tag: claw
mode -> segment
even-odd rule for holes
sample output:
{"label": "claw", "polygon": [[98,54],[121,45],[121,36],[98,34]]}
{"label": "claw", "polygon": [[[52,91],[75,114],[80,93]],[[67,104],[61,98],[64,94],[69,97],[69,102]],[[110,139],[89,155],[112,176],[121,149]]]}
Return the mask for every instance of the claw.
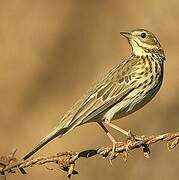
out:
{"label": "claw", "polygon": [[117,142],[115,142],[117,141],[113,142],[112,146],[112,150],[110,156],[110,160],[112,160],[116,158],[117,157],[116,154],[116,148]]}
{"label": "claw", "polygon": [[120,146],[120,145],[124,145],[124,143],[122,142],[113,141],[112,148],[112,150],[111,150],[109,159],[111,164],[112,164],[112,160],[116,158],[119,154],[120,153],[116,152],[117,145]]}
{"label": "claw", "polygon": [[113,160],[117,157],[118,153],[116,151],[116,147],[117,143],[118,142],[114,141],[113,140],[112,149],[110,153],[109,160],[111,165],[113,165],[112,163],[112,159]]}
{"label": "claw", "polygon": [[144,137],[143,136],[139,136],[132,133],[130,129],[128,132],[128,139],[131,140],[135,141],[139,141],[143,140]]}

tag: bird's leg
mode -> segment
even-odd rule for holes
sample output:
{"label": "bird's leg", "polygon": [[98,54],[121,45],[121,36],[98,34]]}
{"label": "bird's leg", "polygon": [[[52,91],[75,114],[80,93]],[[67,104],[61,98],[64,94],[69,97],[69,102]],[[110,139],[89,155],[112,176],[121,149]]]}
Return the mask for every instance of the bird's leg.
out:
{"label": "bird's leg", "polygon": [[105,132],[111,141],[112,142],[112,146],[111,157],[110,158],[111,160],[115,158],[116,157],[115,152],[117,142],[118,143],[115,139],[109,132],[107,128],[106,128],[102,122],[98,122],[98,123]]}
{"label": "bird's leg", "polygon": [[126,131],[119,127],[111,123],[110,121],[111,120],[105,119],[105,121],[104,121],[106,125],[107,125],[116,130],[127,136],[129,139],[137,141],[142,140],[142,137],[135,135],[129,130],[130,131]]}
{"label": "bird's leg", "polygon": [[117,126],[111,123],[110,120],[106,119],[105,118],[105,122],[104,120],[105,124],[118,131],[129,137],[130,134],[128,133],[130,132],[131,134],[130,130],[129,132],[128,132],[124,130],[121,128],[120,128]]}

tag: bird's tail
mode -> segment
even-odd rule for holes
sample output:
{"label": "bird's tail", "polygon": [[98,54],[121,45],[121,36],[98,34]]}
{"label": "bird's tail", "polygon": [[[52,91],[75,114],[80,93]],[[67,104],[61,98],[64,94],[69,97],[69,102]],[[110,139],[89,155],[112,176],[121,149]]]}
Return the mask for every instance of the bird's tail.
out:
{"label": "bird's tail", "polygon": [[65,134],[71,130],[75,127],[76,127],[76,125],[74,126],[65,126],[67,125],[62,123],[61,125],[57,127],[49,134],[45,137],[35,146],[21,159],[25,160],[28,159],[30,157],[36,152],[49,142],[55,138],[57,137],[61,137]]}

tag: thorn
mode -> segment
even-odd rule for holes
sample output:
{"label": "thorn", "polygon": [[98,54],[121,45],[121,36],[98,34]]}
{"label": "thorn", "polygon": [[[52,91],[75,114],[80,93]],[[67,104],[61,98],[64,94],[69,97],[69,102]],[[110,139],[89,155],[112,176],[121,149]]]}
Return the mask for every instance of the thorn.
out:
{"label": "thorn", "polygon": [[143,149],[144,157],[149,158],[150,156],[150,152],[151,154],[149,147],[149,145],[145,144],[141,146],[143,147]]}
{"label": "thorn", "polygon": [[2,172],[1,175],[1,179],[3,180],[7,180],[6,176],[4,172]]}
{"label": "thorn", "polygon": [[21,173],[25,175],[26,174],[28,173],[24,170],[24,169],[20,167],[19,169]]}
{"label": "thorn", "polygon": [[179,137],[175,138],[175,140],[171,142],[171,141],[167,143],[167,147],[169,151],[170,151],[176,147],[179,143]]}
{"label": "thorn", "polygon": [[128,154],[127,150],[126,152],[125,150],[122,155],[123,161],[126,162],[127,162]]}
{"label": "thorn", "polygon": [[72,175],[75,168],[75,163],[74,163],[70,164],[70,165],[67,176],[69,178],[71,178],[71,174]]}
{"label": "thorn", "polygon": [[9,156],[12,160],[14,158],[17,151],[16,147],[15,149],[14,147],[9,155]]}

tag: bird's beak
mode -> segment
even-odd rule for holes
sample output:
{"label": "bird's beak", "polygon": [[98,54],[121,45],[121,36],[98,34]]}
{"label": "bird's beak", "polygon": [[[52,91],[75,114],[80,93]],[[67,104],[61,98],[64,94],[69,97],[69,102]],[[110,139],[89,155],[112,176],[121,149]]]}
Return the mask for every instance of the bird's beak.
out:
{"label": "bird's beak", "polygon": [[131,33],[129,32],[120,32],[120,34],[128,39],[131,37]]}

